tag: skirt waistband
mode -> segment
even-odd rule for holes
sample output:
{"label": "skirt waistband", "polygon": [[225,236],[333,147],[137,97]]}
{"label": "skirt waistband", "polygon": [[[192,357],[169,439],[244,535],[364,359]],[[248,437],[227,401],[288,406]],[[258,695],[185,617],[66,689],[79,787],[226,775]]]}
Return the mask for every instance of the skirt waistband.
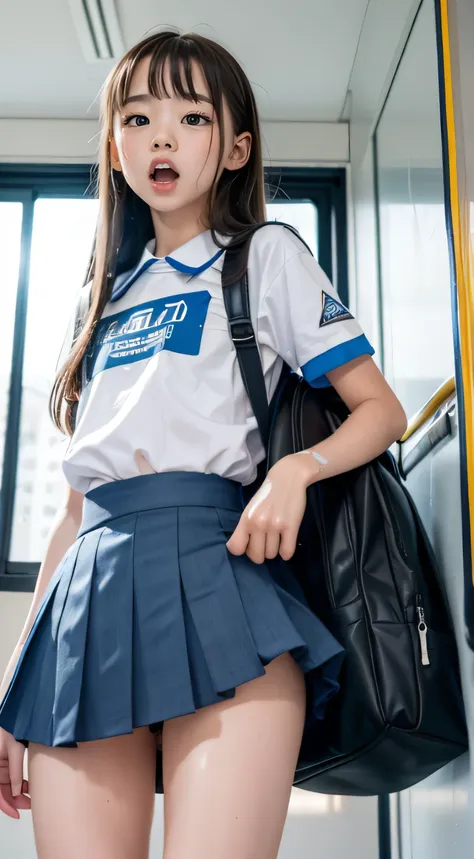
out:
{"label": "skirt waistband", "polygon": [[135,477],[104,483],[85,494],[84,499],[81,525],[77,537],[105,524],[109,520],[131,513],[160,508],[180,506],[200,506],[221,507],[241,512],[245,506],[243,499],[241,484],[216,474],[184,471],[174,471],[140,475]]}

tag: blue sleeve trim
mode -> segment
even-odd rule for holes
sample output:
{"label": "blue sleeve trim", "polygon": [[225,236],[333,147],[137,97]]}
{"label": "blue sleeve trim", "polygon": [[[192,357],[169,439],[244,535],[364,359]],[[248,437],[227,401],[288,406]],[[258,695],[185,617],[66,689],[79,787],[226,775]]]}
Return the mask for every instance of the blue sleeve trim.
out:
{"label": "blue sleeve trim", "polygon": [[326,376],[327,373],[364,354],[373,355],[375,351],[364,334],[333,347],[322,354],[311,359],[302,366],[301,370],[306,381],[313,387],[329,387],[330,383]]}

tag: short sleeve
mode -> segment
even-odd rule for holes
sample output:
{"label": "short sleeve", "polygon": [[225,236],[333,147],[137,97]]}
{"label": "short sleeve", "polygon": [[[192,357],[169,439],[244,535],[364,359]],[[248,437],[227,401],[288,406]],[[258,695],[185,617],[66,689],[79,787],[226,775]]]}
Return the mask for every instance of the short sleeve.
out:
{"label": "short sleeve", "polygon": [[272,347],[295,371],[301,370],[303,377],[313,387],[330,387],[327,373],[364,354],[373,355],[374,350],[357,321],[340,299],[337,293],[317,261],[303,246],[298,240],[291,237],[292,252],[287,254],[284,264],[260,299],[258,315],[258,340]]}

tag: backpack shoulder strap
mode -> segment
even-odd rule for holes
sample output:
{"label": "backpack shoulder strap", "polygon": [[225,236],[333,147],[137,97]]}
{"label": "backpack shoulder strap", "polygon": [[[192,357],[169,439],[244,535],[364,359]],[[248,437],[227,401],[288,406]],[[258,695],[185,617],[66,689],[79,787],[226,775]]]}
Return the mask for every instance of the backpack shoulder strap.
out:
{"label": "backpack shoulder strap", "polygon": [[[247,271],[241,278],[223,287],[223,297],[229,323],[230,335],[236,349],[237,356],[244,385],[257,421],[263,445],[266,451],[268,445],[269,429],[269,407],[262,366],[250,314],[250,308]],[[229,249],[225,255],[223,272],[230,273],[229,269],[235,264],[232,254],[228,259]]]}
{"label": "backpack shoulder strap", "polygon": [[225,252],[222,272],[223,298],[228,318],[231,338],[235,346],[244,385],[256,418],[264,448],[268,449],[270,412],[260,356],[250,314],[250,306],[248,286],[247,263],[251,239],[254,233],[263,226],[274,224],[287,227],[310,249],[291,225],[276,222],[264,222],[253,227],[240,240],[230,243]]}

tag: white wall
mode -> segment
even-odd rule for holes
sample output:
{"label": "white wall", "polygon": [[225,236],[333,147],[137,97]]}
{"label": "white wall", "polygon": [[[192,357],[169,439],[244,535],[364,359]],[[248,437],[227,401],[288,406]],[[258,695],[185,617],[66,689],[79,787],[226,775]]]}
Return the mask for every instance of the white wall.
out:
{"label": "white wall", "polygon": [[[92,163],[96,160],[98,123],[93,120],[32,119],[0,119],[0,162],[35,163]],[[266,164],[338,163],[343,164],[349,161],[349,123],[315,122],[262,122],[264,159]]]}
{"label": "white wall", "polygon": [[370,0],[350,83],[350,143],[352,211],[354,240],[355,278],[351,286],[356,298],[355,308],[360,322],[376,351],[376,359],[380,348],[377,303],[377,260],[372,131],[377,120],[397,63],[406,40],[419,0]]}

